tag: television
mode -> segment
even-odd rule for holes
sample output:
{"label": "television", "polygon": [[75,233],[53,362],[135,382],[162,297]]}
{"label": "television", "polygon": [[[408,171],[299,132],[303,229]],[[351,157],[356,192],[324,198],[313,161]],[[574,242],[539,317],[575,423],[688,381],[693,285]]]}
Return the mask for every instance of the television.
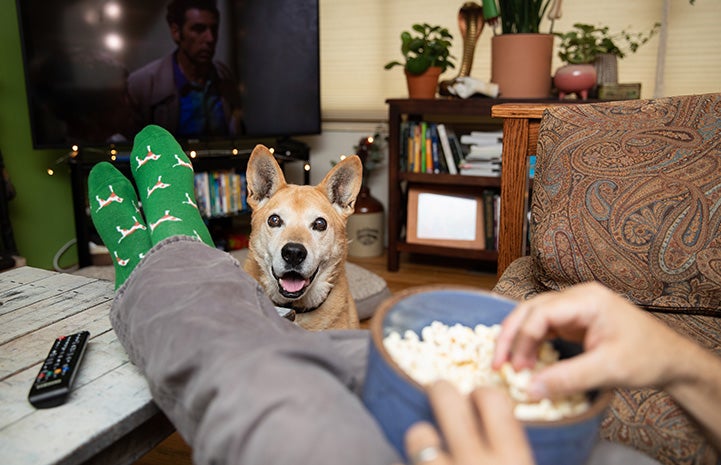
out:
{"label": "television", "polygon": [[[135,133],[147,123],[166,124],[151,120],[140,123],[134,119],[128,92],[128,76],[152,61],[171,54],[176,47],[166,20],[167,0],[66,0],[50,2],[43,0],[17,0],[33,146],[37,148],[130,147]],[[214,59],[223,63],[235,82],[242,113],[240,130],[214,133],[204,128],[189,134],[167,124],[168,128],[184,147],[228,148],[270,138],[285,139],[295,136],[320,133],[320,98],[318,0],[216,0],[220,18]]]}

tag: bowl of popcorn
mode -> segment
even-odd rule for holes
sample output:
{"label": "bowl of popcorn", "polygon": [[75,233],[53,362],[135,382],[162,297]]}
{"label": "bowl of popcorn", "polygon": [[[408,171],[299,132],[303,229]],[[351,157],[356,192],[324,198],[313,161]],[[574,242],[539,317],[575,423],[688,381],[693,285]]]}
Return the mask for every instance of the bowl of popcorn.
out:
{"label": "bowl of popcorn", "polygon": [[498,372],[490,367],[501,322],[515,306],[516,302],[490,293],[470,288],[456,287],[425,286],[407,290],[395,295],[381,304],[370,323],[372,341],[369,352],[367,373],[363,394],[363,402],[377,420],[388,439],[405,459],[404,436],[409,426],[421,419],[436,424],[424,387],[439,379],[447,379],[462,392],[467,393],[480,386],[496,386],[506,390],[514,403],[514,415],[522,422],[538,465],[560,465],[585,463],[598,439],[601,419],[610,399],[610,391],[593,392],[535,402],[529,401],[526,390],[533,372],[564,358],[575,356],[583,350],[579,345],[559,340],[546,342],[539,350],[538,361],[534,368],[516,371],[507,363]]}

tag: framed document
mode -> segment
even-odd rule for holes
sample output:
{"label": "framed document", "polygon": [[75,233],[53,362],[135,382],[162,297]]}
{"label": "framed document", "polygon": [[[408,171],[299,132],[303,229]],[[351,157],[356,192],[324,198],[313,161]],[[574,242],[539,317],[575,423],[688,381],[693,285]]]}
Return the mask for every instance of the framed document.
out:
{"label": "framed document", "polygon": [[455,193],[438,188],[426,188],[410,187],[408,193],[408,216],[406,232],[406,242],[414,244],[435,245],[440,246],[471,249],[485,249],[485,242],[483,205],[483,200],[481,195]]}

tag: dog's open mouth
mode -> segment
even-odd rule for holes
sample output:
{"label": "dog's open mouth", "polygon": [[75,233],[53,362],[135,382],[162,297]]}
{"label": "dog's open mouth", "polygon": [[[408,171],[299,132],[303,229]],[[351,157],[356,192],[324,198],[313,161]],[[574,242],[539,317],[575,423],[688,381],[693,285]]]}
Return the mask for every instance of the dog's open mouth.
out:
{"label": "dog's open mouth", "polygon": [[303,295],[303,294],[314,278],[316,273],[313,274],[310,278],[306,278],[299,273],[293,271],[284,273],[281,277],[276,276],[280,293],[285,297],[291,299],[296,299]]}

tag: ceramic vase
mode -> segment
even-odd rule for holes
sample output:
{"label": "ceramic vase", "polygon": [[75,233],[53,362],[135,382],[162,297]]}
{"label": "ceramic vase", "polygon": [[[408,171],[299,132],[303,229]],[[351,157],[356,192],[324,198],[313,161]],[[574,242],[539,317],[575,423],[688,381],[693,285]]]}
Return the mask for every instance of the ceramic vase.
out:
{"label": "ceramic vase", "polygon": [[610,84],[618,84],[618,64],[617,66],[618,57],[614,54],[606,53],[604,54],[599,54],[593,63],[597,74],[597,85]]}
{"label": "ceramic vase", "polygon": [[574,93],[584,100],[588,98],[589,91],[596,85],[596,70],[593,64],[568,64],[557,69],[553,80],[554,84],[558,90],[559,99],[564,99],[566,95]]}
{"label": "ceramic vase", "polygon": [[548,98],[551,90],[551,68],[554,36],[550,34],[530,33],[521,34],[503,34],[491,37],[491,82],[498,84],[501,98]]}
{"label": "ceramic vase", "polygon": [[348,255],[354,257],[373,257],[382,255],[384,247],[384,211],[382,203],[371,195],[368,187],[363,186],[356,200],[354,214],[349,217],[347,223],[346,230],[349,241],[348,251]]}
{"label": "ceramic vase", "polygon": [[431,99],[435,98],[439,80],[442,69],[439,67],[430,67],[427,71],[419,75],[412,74],[407,71],[405,71],[409,95],[409,98],[414,99]]}

